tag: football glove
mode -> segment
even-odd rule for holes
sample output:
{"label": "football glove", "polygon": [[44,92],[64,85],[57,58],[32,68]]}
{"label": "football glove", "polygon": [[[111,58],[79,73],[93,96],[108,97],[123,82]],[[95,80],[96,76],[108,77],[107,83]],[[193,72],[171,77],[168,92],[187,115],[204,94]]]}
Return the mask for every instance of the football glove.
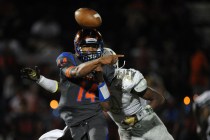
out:
{"label": "football glove", "polygon": [[135,124],[138,120],[136,116],[136,115],[133,116],[125,117],[125,119],[121,122],[122,124],[131,126],[135,125]]}
{"label": "football glove", "polygon": [[39,66],[35,66],[35,69],[34,69],[27,67],[20,70],[21,74],[21,78],[25,78],[36,82],[37,81],[40,79],[40,71],[38,67]]}

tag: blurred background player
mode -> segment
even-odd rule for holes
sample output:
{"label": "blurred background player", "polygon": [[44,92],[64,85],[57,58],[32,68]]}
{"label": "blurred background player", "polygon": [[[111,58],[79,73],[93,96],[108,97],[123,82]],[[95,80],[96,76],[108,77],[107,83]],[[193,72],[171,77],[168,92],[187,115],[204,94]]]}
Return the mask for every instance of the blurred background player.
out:
{"label": "blurred background player", "polygon": [[210,90],[207,90],[203,92],[203,93],[196,97],[195,98],[193,105],[193,112],[194,112],[197,123],[197,133],[200,139],[203,140],[210,140]]}
{"label": "blurred background player", "polygon": [[[61,95],[59,103],[59,109],[60,117],[65,121],[66,125],[70,128],[71,134],[74,140],[103,140],[107,139],[108,134],[107,123],[104,115],[101,108],[100,103],[101,102],[108,100],[110,95],[105,82],[103,78],[101,65],[111,64],[116,63],[118,57],[122,57],[122,55],[112,55],[101,57],[103,50],[103,42],[101,34],[97,30],[91,29],[83,29],[78,31],[75,37],[74,44],[75,42],[75,55],[70,52],[64,52],[58,56],[56,61],[58,66],[60,70],[60,83],[59,88],[61,92]],[[28,69],[24,69],[20,72],[27,74],[24,76],[29,76],[36,77],[35,80],[39,78],[37,73],[29,73],[32,75],[26,75],[29,74]],[[52,87],[51,83],[44,83],[49,86]],[[107,79],[110,77],[106,77]],[[40,82],[42,81],[40,78]]]}
{"label": "blurred background player", "polygon": [[[159,106],[164,103],[164,98],[158,93],[149,87],[147,87],[147,83],[143,76],[139,71],[132,69],[128,69],[118,68],[118,62],[114,65],[115,67],[115,71],[114,78],[111,83],[110,87],[111,95],[110,101],[110,105],[107,109],[110,116],[117,125],[119,129],[118,130],[121,140],[146,139],[173,140],[172,136],[168,132],[166,128],[162,122],[153,110]],[[112,55],[116,53],[108,48],[104,48],[104,55]],[[54,88],[59,82],[48,79],[43,76],[40,76],[46,81],[54,83]],[[40,79],[37,83],[41,86],[50,91],[51,88],[48,86],[43,86]],[[147,100],[151,103],[147,104]]]}

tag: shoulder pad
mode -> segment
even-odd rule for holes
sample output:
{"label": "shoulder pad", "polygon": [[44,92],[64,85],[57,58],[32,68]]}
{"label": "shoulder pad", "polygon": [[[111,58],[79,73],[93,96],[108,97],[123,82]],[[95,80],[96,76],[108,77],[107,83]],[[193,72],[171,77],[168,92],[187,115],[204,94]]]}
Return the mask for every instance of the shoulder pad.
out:
{"label": "shoulder pad", "polygon": [[[143,79],[144,79],[143,75],[137,70],[133,69],[120,69],[116,71],[116,75],[117,77],[115,78],[123,80],[122,81],[122,89],[127,92],[129,92],[141,82],[142,80]],[[143,80],[143,81],[147,81],[145,80]],[[141,84],[142,86],[142,83]]]}
{"label": "shoulder pad", "polygon": [[61,66],[68,62],[69,61],[70,62],[75,66],[76,66],[76,62],[74,56],[71,52],[64,52],[62,53],[58,56],[56,60],[57,66]]}
{"label": "shoulder pad", "polygon": [[135,84],[139,83],[140,80],[144,79],[144,77],[140,71],[133,69],[129,69],[129,70],[133,75],[133,80]]}

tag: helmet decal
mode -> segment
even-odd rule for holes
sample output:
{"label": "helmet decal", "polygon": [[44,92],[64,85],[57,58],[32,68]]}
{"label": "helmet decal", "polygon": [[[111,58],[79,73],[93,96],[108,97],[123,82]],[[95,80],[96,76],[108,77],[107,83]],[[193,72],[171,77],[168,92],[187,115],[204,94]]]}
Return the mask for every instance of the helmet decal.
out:
{"label": "helmet decal", "polygon": [[97,43],[97,39],[95,38],[86,38],[85,40],[87,44],[92,43]]}

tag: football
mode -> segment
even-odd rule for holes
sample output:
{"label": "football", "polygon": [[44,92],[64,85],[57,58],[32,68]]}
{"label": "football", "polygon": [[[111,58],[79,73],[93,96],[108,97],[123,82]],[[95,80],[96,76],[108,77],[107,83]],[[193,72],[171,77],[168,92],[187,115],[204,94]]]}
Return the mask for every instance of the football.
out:
{"label": "football", "polygon": [[102,23],[102,19],[99,13],[96,11],[90,8],[80,8],[76,10],[75,13],[75,19],[78,24],[84,28],[98,28]]}

